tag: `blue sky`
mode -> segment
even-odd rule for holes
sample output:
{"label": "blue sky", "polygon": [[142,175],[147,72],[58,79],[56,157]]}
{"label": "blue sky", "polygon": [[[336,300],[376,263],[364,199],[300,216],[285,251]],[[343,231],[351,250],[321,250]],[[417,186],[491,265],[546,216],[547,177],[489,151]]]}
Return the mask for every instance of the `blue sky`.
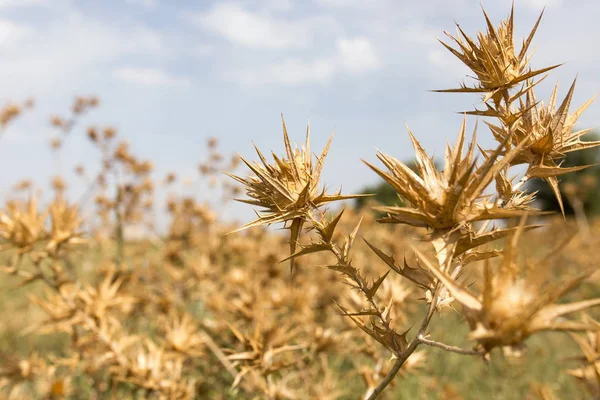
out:
{"label": "blue sky", "polygon": [[[292,139],[302,141],[308,119],[312,126],[314,148],[324,145],[332,130],[336,133],[324,175],[326,183],[351,192],[377,180],[359,158],[375,160],[376,147],[400,159],[411,159],[412,151],[405,127],[406,123],[430,153],[441,155],[447,139],[454,141],[462,117],[455,113],[476,106],[479,98],[470,95],[432,93],[427,90],[456,87],[467,72],[437,41],[445,31],[455,32],[455,20],[471,35],[485,27],[478,0],[430,0],[426,2],[391,0],[268,0],[222,1],[128,0],[97,1],[39,0],[0,0],[0,102],[19,101],[31,95],[37,100],[35,110],[12,125],[0,142],[0,157],[4,168],[0,178],[0,188],[5,189],[21,178],[32,178],[43,187],[49,175],[69,172],[74,164],[85,163],[93,172],[97,155],[84,137],[84,128],[89,124],[114,125],[131,144],[134,154],[154,160],[158,177],[171,170],[196,179],[197,162],[206,154],[205,141],[210,135],[221,138],[221,151],[253,157],[252,140],[262,149],[282,152],[280,112],[284,114]],[[600,55],[595,51],[600,33],[595,27],[600,10],[598,1],[516,0],[516,38],[526,36],[543,7],[547,8],[534,45],[533,68],[565,62],[537,92],[543,100],[556,80],[560,80],[562,96],[577,73],[579,82],[573,102],[577,106],[600,91]],[[102,106],[85,117],[65,146],[60,160],[55,160],[47,144],[53,132],[48,123],[50,114],[65,114],[75,95],[98,94]],[[509,13],[511,0],[482,2],[496,24]],[[582,117],[580,126],[597,127],[600,104],[595,102]],[[214,197],[203,182],[186,189],[204,200]],[[227,217],[251,218],[251,212],[243,206],[225,209]],[[482,127],[479,137],[483,147],[493,144],[488,133]],[[71,187],[74,196],[81,188]]]}

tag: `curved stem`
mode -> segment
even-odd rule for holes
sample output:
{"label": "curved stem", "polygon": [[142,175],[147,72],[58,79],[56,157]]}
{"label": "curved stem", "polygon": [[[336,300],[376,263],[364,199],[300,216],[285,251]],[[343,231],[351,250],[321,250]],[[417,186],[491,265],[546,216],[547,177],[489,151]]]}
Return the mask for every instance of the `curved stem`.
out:
{"label": "curved stem", "polygon": [[369,395],[366,400],[373,400],[377,398],[387,387],[392,381],[395,377],[401,368],[404,363],[419,345],[419,341],[413,340],[409,346],[400,356],[393,365],[392,369],[388,372],[384,378],[378,385]]}
{"label": "curved stem", "polygon": [[422,334],[417,337],[417,339],[419,342],[429,346],[436,347],[440,348],[447,351],[465,355],[485,355],[481,351],[465,349],[458,347],[449,345],[439,342],[425,338]]}
{"label": "curved stem", "polygon": [[406,349],[398,357],[392,368],[384,378],[367,398],[367,400],[374,400],[383,392],[396,376],[404,363],[417,348],[421,344],[420,337],[422,337],[428,326],[435,312],[438,298],[441,287],[439,281],[436,285],[429,308],[426,315],[423,320],[419,330],[417,334]]}

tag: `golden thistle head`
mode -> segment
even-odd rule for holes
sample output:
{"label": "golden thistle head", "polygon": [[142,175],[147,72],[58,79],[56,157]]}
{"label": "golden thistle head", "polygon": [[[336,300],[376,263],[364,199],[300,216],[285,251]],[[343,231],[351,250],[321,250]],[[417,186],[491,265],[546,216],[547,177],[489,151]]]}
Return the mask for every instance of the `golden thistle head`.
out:
{"label": "golden thistle head", "polygon": [[229,174],[228,175],[242,184],[246,187],[246,193],[250,199],[235,199],[239,201],[263,208],[257,219],[240,228],[236,231],[255,226],[283,222],[291,232],[290,249],[293,254],[304,222],[312,212],[321,206],[331,202],[355,198],[362,195],[343,195],[339,192],[334,194],[327,194],[324,187],[319,188],[321,174],[324,162],[330,147],[331,137],[322,152],[314,162],[310,149],[310,125],[308,125],[305,145],[299,149],[292,148],[285,123],[282,117],[284,141],[286,153],[285,157],[279,157],[273,152],[274,163],[270,164],[261,152],[256,148],[260,163],[248,161],[240,156],[241,159],[255,175],[245,178]]}
{"label": "golden thistle head", "polygon": [[[365,161],[365,163],[379,175],[410,203],[410,207],[378,207],[377,210],[387,212],[388,216],[379,221],[391,223],[402,223],[420,227],[426,227],[438,230],[451,229],[463,226],[474,221],[515,217],[525,212],[528,208],[526,203],[513,203],[515,207],[500,207],[487,201],[483,193],[485,189],[517,153],[515,149],[505,152],[503,143],[478,166],[474,155],[476,144],[474,135],[463,158],[463,148],[465,141],[465,121],[463,120],[457,143],[453,148],[447,146],[444,169],[440,171],[410,131],[409,132],[416,154],[416,173],[403,163],[382,153],[377,156],[389,170],[383,171]],[[505,153],[504,157],[499,159],[501,153]]]}
{"label": "golden thistle head", "polygon": [[546,279],[547,267],[544,260],[536,265],[523,267],[516,259],[518,252],[517,246],[522,229],[511,232],[511,237],[502,253],[502,261],[494,268],[486,261],[484,272],[483,286],[478,296],[474,294],[466,287],[456,282],[452,277],[430,262],[415,250],[423,262],[434,276],[441,281],[457,302],[463,306],[463,313],[471,327],[470,338],[476,340],[479,346],[487,352],[496,347],[517,346],[534,333],[542,331],[584,331],[590,329],[590,323],[568,320],[562,317],[600,304],[600,298],[570,303],[554,303],[561,297],[572,290],[594,271],[587,271],[555,285],[548,284]]}
{"label": "golden thistle head", "polygon": [[53,252],[62,247],[75,244],[83,243],[84,241],[81,237],[79,230],[82,220],[78,213],[77,205],[69,205],[62,196],[58,196],[51,204],[48,209],[50,215],[51,221],[50,239],[46,246],[46,251]]}
{"label": "golden thistle head", "polygon": [[487,33],[478,33],[477,42],[469,37],[457,23],[458,33],[456,37],[446,33],[458,46],[458,50],[441,41],[439,42],[475,73],[475,78],[478,82],[477,87],[469,88],[463,85],[458,89],[441,90],[441,92],[488,92],[493,99],[499,90],[508,89],[526,80],[557,67],[558,65],[533,71],[528,65],[530,57],[527,53],[542,16],[540,16],[520,50],[516,53],[513,39],[514,27],[514,6],[507,20],[501,22],[499,28],[495,28],[484,9],[483,13],[487,24]]}
{"label": "golden thistle head", "polygon": [[575,80],[560,105],[556,108],[556,101],[558,85],[554,88],[547,105],[537,101],[532,88],[528,89],[525,101],[520,98],[520,107],[516,113],[519,117],[511,129],[488,124],[495,138],[500,141],[508,141],[510,146],[517,146],[524,143],[523,149],[511,160],[511,165],[522,164],[529,164],[526,175],[530,178],[541,178],[547,181],[553,190],[562,210],[563,207],[557,176],[577,171],[590,167],[586,165],[566,168],[560,168],[561,161],[567,153],[600,146],[600,141],[581,141],[582,137],[592,129],[573,130],[578,119],[585,110],[592,103],[596,96],[590,99],[570,115],[569,109],[576,84]]}
{"label": "golden thistle head", "polygon": [[172,350],[181,354],[199,357],[203,355],[204,340],[199,331],[196,321],[189,315],[185,313],[179,314],[175,312],[170,312],[164,328],[165,332],[165,341],[169,350]]}
{"label": "golden thistle head", "polygon": [[43,239],[45,233],[44,226],[47,213],[38,213],[38,202],[36,197],[32,197],[27,203],[23,204],[13,202],[9,203],[6,210],[0,213],[0,235],[5,239],[11,247],[16,247],[20,251],[24,252],[32,248],[35,243]]}

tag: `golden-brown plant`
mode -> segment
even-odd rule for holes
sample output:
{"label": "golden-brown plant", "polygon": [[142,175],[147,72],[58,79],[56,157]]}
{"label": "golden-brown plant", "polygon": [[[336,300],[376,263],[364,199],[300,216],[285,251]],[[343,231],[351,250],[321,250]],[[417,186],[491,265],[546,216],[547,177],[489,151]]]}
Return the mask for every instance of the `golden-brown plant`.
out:
{"label": "golden-brown plant", "polygon": [[[233,171],[239,163],[218,152],[218,138],[207,139],[208,158],[200,164],[200,172],[216,184],[217,172],[224,169],[246,188],[248,203],[259,208],[258,219],[241,228],[254,227],[234,235],[226,235],[235,228],[219,219],[214,209],[176,187],[190,181],[173,171],[159,181],[154,179],[152,162],[136,155],[125,136],[109,125],[83,127],[83,131],[102,158],[97,169],[79,166],[74,169],[88,188],[76,204],[66,201],[74,185],[58,174],[53,180],[54,198],[46,203],[33,181],[24,181],[15,186],[15,198],[7,203],[0,215],[0,241],[7,284],[26,292],[34,305],[0,325],[0,338],[18,331],[17,343],[27,345],[22,352],[0,344],[0,398],[147,398],[156,399],[227,398],[306,399],[375,398],[410,374],[419,374],[418,382],[445,398],[460,398],[459,382],[446,382],[431,375],[435,358],[422,345],[489,360],[499,351],[510,357],[524,353],[525,340],[541,331],[579,331],[574,338],[583,351],[578,367],[568,371],[598,394],[598,324],[586,316],[579,320],[575,314],[600,303],[599,299],[585,299],[590,287],[576,288],[597,265],[593,255],[596,237],[579,232],[567,248],[539,257],[533,249],[538,244],[555,249],[566,233],[561,218],[548,226],[516,224],[515,218],[536,217],[535,195],[522,190],[524,182],[535,175],[553,181],[566,170],[560,166],[564,154],[586,147],[579,141],[586,131],[570,132],[586,105],[569,115],[573,86],[557,108],[555,91],[547,107],[535,100],[536,78],[554,67],[532,70],[528,52],[539,20],[517,55],[513,42],[513,12],[497,29],[485,15],[488,30],[473,41],[460,28],[455,55],[476,73],[476,85],[449,91],[482,93],[483,109],[465,113],[498,120],[487,124],[497,144],[489,149],[480,148],[474,133],[470,139],[464,119],[455,146],[448,146],[443,167],[438,169],[413,132],[409,132],[416,153],[416,171],[382,151],[377,156],[384,167],[366,163],[402,197],[405,205],[377,208],[386,215],[377,221],[374,213],[361,216],[357,210],[333,210],[336,202],[357,196],[325,191],[321,178],[329,143],[320,155],[311,155],[309,132],[302,147],[294,149],[284,123],[284,155],[268,160],[258,149],[258,163],[242,159],[252,174],[246,178]],[[99,104],[96,97],[75,98],[70,117],[54,117],[51,124],[63,134],[52,141],[57,158],[66,134],[75,135],[79,117]],[[168,186],[166,208],[169,220],[163,235],[154,231],[155,189]],[[440,342],[463,323],[471,348]],[[240,186],[211,184],[211,199],[234,194]],[[294,281],[286,280],[280,259],[294,262]],[[282,223],[291,233],[286,236],[273,233],[263,225]],[[522,179],[513,184],[512,167],[523,163],[527,169]],[[528,383],[541,398],[552,398],[550,387]],[[144,226],[143,235],[132,236],[127,228]],[[86,205],[95,198],[95,215]],[[449,322],[449,314],[458,314],[460,321]],[[590,220],[590,233],[599,230]],[[7,121],[17,115],[9,109]],[[357,239],[360,231],[367,246]]]}
{"label": "golden-brown plant", "polygon": [[[327,252],[334,256],[336,262],[327,264],[327,268],[340,273],[351,287],[363,296],[365,307],[358,301],[352,310],[340,305],[343,312],[365,333],[390,351],[395,362],[377,385],[370,383],[366,398],[374,399],[389,385],[402,366],[422,343],[445,350],[488,358],[495,347],[517,348],[530,336],[541,331],[583,331],[595,329],[590,323],[568,320],[562,317],[600,304],[600,298],[557,305],[557,300],[589,276],[593,266],[559,284],[547,284],[545,259],[526,268],[516,259],[517,245],[524,231],[536,228],[524,225],[503,229],[489,227],[491,221],[537,214],[533,204],[536,195],[523,192],[520,188],[531,177],[544,178],[552,187],[562,205],[556,176],[588,167],[561,168],[560,164],[566,153],[600,145],[600,142],[583,143],[580,139],[588,130],[572,132],[574,125],[591,100],[572,114],[567,113],[574,90],[573,85],[561,105],[556,109],[556,87],[547,106],[535,101],[534,87],[540,82],[531,79],[558,67],[552,66],[532,71],[528,51],[542,15],[517,54],[513,43],[514,9],[509,16],[497,29],[484,11],[488,32],[479,34],[477,43],[458,26],[460,37],[450,36],[458,46],[458,50],[441,43],[474,72],[475,87],[462,86],[445,92],[481,93],[486,111],[472,110],[468,114],[497,118],[499,125],[487,123],[498,146],[490,150],[478,148],[474,134],[464,156],[466,121],[462,124],[456,146],[447,148],[443,170],[439,171],[414,135],[409,131],[416,156],[416,171],[381,151],[377,156],[387,171],[366,162],[368,166],[393,187],[400,197],[407,200],[409,206],[376,208],[388,214],[377,222],[392,224],[404,224],[427,229],[426,239],[433,247],[435,261],[430,261],[422,249],[414,248],[419,264],[412,268],[405,260],[404,267],[369,241],[368,246],[395,272],[412,282],[424,295],[428,308],[416,333],[409,339],[408,330],[398,327],[398,318],[391,318],[394,302],[382,303],[377,294],[384,285],[389,272],[370,281],[360,270],[350,254],[360,223],[338,244],[333,238],[343,213],[331,218],[317,208],[323,204],[346,198],[340,195],[328,196],[316,189],[326,151],[318,158],[318,169],[314,172],[307,151],[293,151],[284,124],[284,137],[287,159],[274,158],[277,164],[271,166],[257,149],[262,165],[243,160],[254,175],[248,178],[233,177],[247,187],[247,203],[267,209],[267,213],[242,228],[278,222],[290,223],[290,260],[312,253]],[[458,302],[471,329],[469,338],[477,342],[472,351],[434,341],[428,337],[428,328],[434,314]],[[462,277],[466,264],[485,259],[482,288],[479,295],[473,294]],[[508,177],[511,166],[525,163],[528,168],[520,182],[514,185]],[[317,237],[296,251],[296,247],[306,222]],[[491,242],[508,235],[509,239],[503,251],[488,248]],[[489,194],[489,185],[496,181],[496,195]],[[492,267],[492,259],[500,256],[501,260],[496,268]],[[477,149],[484,160],[478,161],[476,154]]]}

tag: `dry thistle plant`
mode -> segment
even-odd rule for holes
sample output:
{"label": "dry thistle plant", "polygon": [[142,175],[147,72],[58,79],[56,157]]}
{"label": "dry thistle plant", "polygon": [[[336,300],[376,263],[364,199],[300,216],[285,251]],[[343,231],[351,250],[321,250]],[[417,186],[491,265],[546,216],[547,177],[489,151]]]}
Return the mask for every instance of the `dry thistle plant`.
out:
{"label": "dry thistle plant", "polygon": [[[47,205],[30,180],[17,185],[24,199],[10,200],[0,215],[1,248],[6,265],[0,268],[20,290],[25,290],[38,313],[25,312],[26,318],[11,320],[8,325],[19,325],[18,334],[37,339],[51,337],[62,344],[52,350],[2,353],[3,366],[0,370],[0,394],[12,399],[31,398],[145,397],[171,399],[214,398],[226,392],[240,397],[337,399],[348,394],[345,382],[351,379],[370,388],[387,370],[387,355],[352,329],[329,305],[334,298],[342,304],[360,305],[363,299],[352,296],[339,296],[341,285],[324,271],[309,274],[297,273],[294,289],[275,277],[282,274],[276,261],[289,254],[289,244],[265,231],[257,230],[242,238],[222,234],[231,228],[219,222],[212,210],[191,197],[170,196],[166,204],[170,218],[167,234],[153,240],[129,238],[124,228],[151,214],[147,206],[155,186],[150,174],[151,164],[132,155],[126,142],[117,140],[115,129],[91,127],[84,132],[103,155],[97,178],[87,181],[88,189],[76,207],[67,201],[66,181],[55,179],[55,199]],[[386,280],[377,294],[378,302],[393,296],[397,312],[392,317],[406,319],[404,303],[412,290],[395,279]],[[417,353],[402,369],[405,374],[418,370],[424,354]],[[96,195],[96,213],[84,218],[86,200]],[[338,370],[339,362],[349,362],[354,367],[347,373]],[[214,156],[212,169],[224,166]],[[79,177],[86,179],[84,168],[76,167]],[[325,279],[331,283],[325,291],[320,285]],[[370,264],[375,256],[368,254]]]}
{"label": "dry thistle plant", "polygon": [[[69,117],[54,117],[52,124],[63,133],[52,144],[58,158],[66,135],[84,134],[100,155],[99,166],[74,167],[86,190],[74,203],[69,196],[75,186],[58,174],[52,180],[53,198],[45,198],[33,180],[20,180],[0,212],[0,271],[4,272],[0,313],[0,398],[22,398],[279,399],[321,399],[374,398],[410,376],[413,388],[401,387],[408,397],[415,388],[458,400],[461,390],[473,390],[453,375],[431,375],[446,367],[420,345],[425,344],[461,354],[496,360],[500,348],[506,356],[524,353],[524,341],[545,331],[576,331],[572,337],[583,351],[569,372],[596,396],[598,392],[598,323],[586,314],[579,320],[575,314],[600,302],[587,294],[597,292],[598,276],[578,288],[596,264],[593,253],[598,235],[579,235],[568,244],[562,243],[570,223],[559,217],[549,226],[526,225],[526,216],[536,216],[535,196],[521,190],[528,177],[543,177],[553,184],[563,172],[561,156],[594,144],[579,143],[584,131],[570,133],[580,112],[568,113],[573,91],[556,107],[554,94],[547,107],[535,100],[534,87],[549,69],[533,70],[529,67],[530,34],[518,55],[514,52],[512,15],[497,28],[491,26],[474,41],[459,30],[455,54],[475,71],[476,85],[453,90],[483,94],[484,110],[467,113],[497,120],[487,122],[498,145],[480,150],[475,135],[469,138],[466,120],[459,128],[455,145],[447,148],[443,168],[437,168],[412,132],[417,163],[414,171],[384,152],[368,165],[402,197],[404,206],[378,208],[381,219],[350,209],[331,214],[326,207],[357,196],[324,190],[320,179],[329,145],[316,158],[311,154],[309,134],[302,147],[294,149],[284,124],[284,157],[274,155],[272,163],[258,151],[258,163],[247,161],[253,176],[236,178],[250,195],[246,202],[263,210],[244,233],[225,235],[236,228],[220,220],[217,210],[198,202],[190,190],[180,191],[176,170],[157,181],[152,162],[136,155],[124,135],[108,125],[80,126],[79,117],[99,104],[96,97],[76,97]],[[216,138],[208,139],[209,155],[200,165],[200,173],[213,180],[223,168],[232,173],[238,164],[219,152]],[[527,382],[518,399],[527,392],[549,400],[560,387],[547,378],[545,382]],[[165,234],[154,234],[152,223],[159,209],[167,209]],[[479,366],[466,357],[459,374],[477,377]],[[468,333],[463,346],[443,334],[463,327]],[[511,167],[526,163],[525,177],[513,184]],[[281,222],[290,234],[278,235],[261,226]],[[154,235],[136,237],[127,229],[142,224]],[[290,284],[280,260],[293,261],[293,280]],[[164,204],[155,205],[155,191],[168,186]],[[218,183],[221,192],[231,196],[239,187]],[[570,203],[580,188],[563,192]],[[590,219],[589,232],[598,232],[600,224]],[[15,109],[6,111],[7,124],[16,116]],[[457,310],[460,320],[450,318],[448,308]],[[494,227],[494,220],[507,220],[507,226]],[[359,227],[367,245],[357,242]],[[531,255],[524,247],[545,249]],[[544,344],[543,350],[555,353],[556,348]]]}
{"label": "dry thistle plant", "polygon": [[[472,40],[458,25],[458,36],[448,35],[457,47],[441,43],[474,73],[475,86],[439,91],[459,93],[480,93],[484,109],[465,113],[495,119],[495,123],[485,121],[498,145],[492,149],[479,149],[474,132],[464,155],[466,139],[466,117],[459,131],[456,146],[447,148],[443,170],[439,171],[413,133],[409,132],[415,151],[417,172],[383,152],[377,156],[386,169],[364,162],[407,200],[409,206],[377,208],[387,214],[377,222],[388,224],[403,224],[427,229],[426,239],[431,248],[414,249],[418,261],[413,267],[406,261],[401,265],[374,244],[366,242],[373,251],[391,270],[412,283],[414,291],[420,291],[428,306],[416,332],[409,336],[410,325],[399,318],[393,302],[382,302],[378,294],[386,286],[389,272],[369,280],[350,254],[361,222],[340,240],[338,227],[344,211],[329,219],[324,206],[336,201],[358,197],[354,195],[329,194],[319,188],[319,180],[329,145],[314,161],[310,151],[310,130],[303,148],[293,149],[284,122],[283,129],[285,157],[274,156],[271,164],[257,148],[260,163],[243,160],[253,174],[249,177],[231,176],[245,186],[248,198],[241,201],[260,208],[257,219],[238,230],[281,222],[289,231],[290,260],[292,267],[299,257],[313,253],[328,253],[334,258],[326,267],[341,274],[345,282],[363,297],[365,305],[350,309],[338,303],[344,315],[390,352],[394,362],[377,384],[370,383],[365,398],[373,399],[380,395],[419,346],[423,344],[466,355],[477,355],[487,359],[494,348],[518,349],[529,336],[541,331],[595,331],[598,327],[587,320],[570,320],[563,317],[600,304],[600,298],[570,303],[557,303],[562,296],[574,289],[594,271],[594,264],[557,284],[547,283],[545,259],[533,266],[518,260],[517,246],[526,231],[537,227],[525,224],[526,216],[539,214],[533,203],[535,195],[524,192],[521,187],[529,178],[542,178],[548,182],[563,207],[557,179],[560,175],[588,167],[561,168],[561,161],[566,153],[597,146],[600,142],[584,142],[580,139],[588,130],[572,131],[578,118],[593,99],[569,114],[575,83],[557,108],[557,86],[546,105],[536,100],[534,88],[556,65],[535,70],[531,69],[529,48],[541,18],[535,24],[517,54],[513,40],[514,8],[507,19],[496,28],[484,11],[487,30]],[[463,349],[428,338],[429,325],[442,308],[459,305],[471,331],[468,338],[474,341],[473,349]],[[482,281],[477,295],[461,277],[467,265],[477,261],[484,261]],[[493,220],[521,218],[519,226],[501,229],[490,227]],[[509,176],[512,167],[520,164],[528,166],[523,176],[516,184]],[[490,250],[488,244],[507,236],[504,250]],[[315,232],[309,244],[299,243],[304,229]],[[494,182],[496,191],[490,194],[489,188]],[[587,379],[588,371],[576,375]]]}

